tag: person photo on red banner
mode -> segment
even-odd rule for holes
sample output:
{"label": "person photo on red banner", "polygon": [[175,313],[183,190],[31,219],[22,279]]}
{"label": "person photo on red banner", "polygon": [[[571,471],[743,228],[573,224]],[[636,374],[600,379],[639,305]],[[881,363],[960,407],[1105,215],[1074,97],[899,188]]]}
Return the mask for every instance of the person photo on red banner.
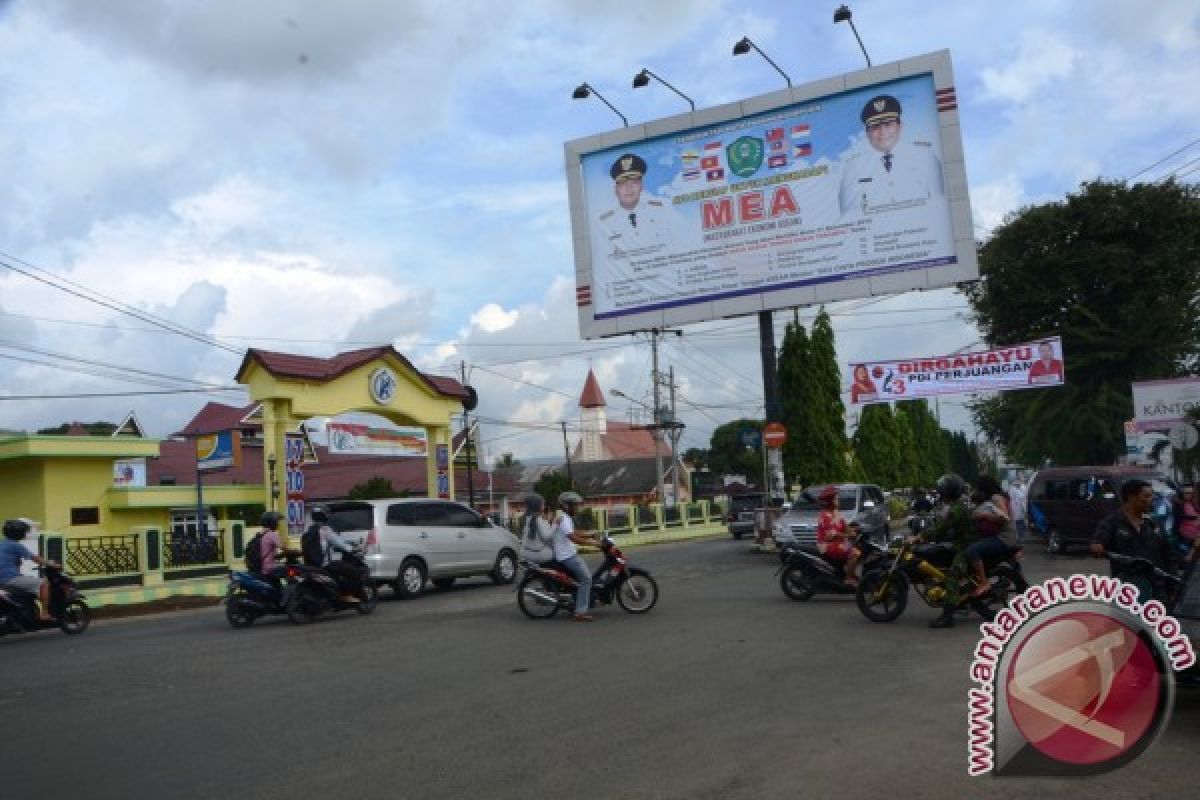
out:
{"label": "person photo on red banner", "polygon": [[1062,361],[1055,358],[1053,341],[1044,341],[1038,344],[1039,360],[1034,362],[1028,374],[1028,383],[1033,384],[1055,384],[1062,383],[1064,379],[1063,366]]}
{"label": "person photo on red banner", "polygon": [[877,398],[877,388],[870,376],[866,365],[860,364],[854,367],[853,373],[854,379],[851,389],[851,402],[855,404],[867,400],[873,400]]}

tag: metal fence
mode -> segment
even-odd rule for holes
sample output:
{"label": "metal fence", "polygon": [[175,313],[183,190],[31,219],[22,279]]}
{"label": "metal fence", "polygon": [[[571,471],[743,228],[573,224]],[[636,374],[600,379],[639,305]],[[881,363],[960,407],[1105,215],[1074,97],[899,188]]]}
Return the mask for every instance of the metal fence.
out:
{"label": "metal fence", "polygon": [[204,536],[193,533],[168,532],[163,535],[162,551],[163,563],[165,569],[189,566],[200,566],[218,564],[223,564],[225,560],[223,535],[213,536]]}
{"label": "metal fence", "polygon": [[65,566],[67,572],[76,575],[111,575],[140,572],[138,538],[137,534],[75,538],[66,538],[65,543]]}

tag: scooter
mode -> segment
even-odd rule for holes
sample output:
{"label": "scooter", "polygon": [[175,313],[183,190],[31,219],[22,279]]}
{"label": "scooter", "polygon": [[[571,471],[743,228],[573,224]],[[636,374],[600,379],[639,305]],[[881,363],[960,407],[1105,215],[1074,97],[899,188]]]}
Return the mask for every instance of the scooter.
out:
{"label": "scooter", "polygon": [[29,632],[56,627],[71,635],[83,633],[90,625],[90,611],[85,601],[85,596],[79,592],[76,582],[59,568],[43,565],[42,574],[49,583],[49,612],[51,619],[43,621],[38,618],[37,595],[10,587],[0,588],[0,634]]}
{"label": "scooter", "polygon": [[[657,603],[658,587],[652,576],[644,569],[631,565],[611,537],[605,534],[599,547],[605,559],[592,575],[590,606],[609,605],[615,600],[626,612],[634,614],[646,613]],[[552,617],[560,610],[569,611],[573,609],[577,582],[557,563],[536,564],[528,561],[522,561],[526,574],[517,587],[517,598],[520,609],[530,618],[543,619]]]}
{"label": "scooter", "polygon": [[[304,567],[289,563],[287,569],[287,580],[292,584],[288,587],[284,610],[292,624],[306,624],[324,613],[353,609],[362,615],[371,614],[378,604],[378,590],[370,580],[370,570],[363,559],[361,549],[356,549],[342,553],[342,560],[355,566],[353,583],[343,587],[330,572],[321,568]],[[351,601],[343,599],[343,593],[352,593],[355,599]]]}
{"label": "scooter", "polygon": [[258,617],[286,613],[287,593],[295,582],[287,580],[289,567],[281,566],[274,569],[274,576],[279,580],[279,584],[273,583],[264,576],[246,571],[236,571],[231,574],[230,581],[224,601],[227,621],[234,629],[249,628]]}
{"label": "scooter", "polygon": [[[818,592],[843,595],[853,595],[858,591],[856,586],[845,582],[846,576],[843,562],[829,560],[823,556],[798,547],[786,547],[783,562],[776,574],[780,579],[780,586],[785,596],[795,601],[803,602],[809,600]],[[860,534],[856,541],[856,546],[862,554],[860,561],[863,574],[884,564],[887,557],[887,550],[870,540],[868,536]]]}

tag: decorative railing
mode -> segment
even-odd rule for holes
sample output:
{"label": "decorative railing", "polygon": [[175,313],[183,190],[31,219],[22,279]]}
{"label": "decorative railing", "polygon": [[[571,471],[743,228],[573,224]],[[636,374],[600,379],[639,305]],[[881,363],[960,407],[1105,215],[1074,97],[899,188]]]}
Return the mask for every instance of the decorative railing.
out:
{"label": "decorative railing", "polygon": [[65,567],[67,572],[74,575],[116,575],[140,572],[138,534],[123,535],[71,538],[65,539]]}
{"label": "decorative railing", "polygon": [[188,533],[164,533],[162,547],[163,568],[168,569],[191,566],[205,566],[225,563],[224,535],[211,536]]}

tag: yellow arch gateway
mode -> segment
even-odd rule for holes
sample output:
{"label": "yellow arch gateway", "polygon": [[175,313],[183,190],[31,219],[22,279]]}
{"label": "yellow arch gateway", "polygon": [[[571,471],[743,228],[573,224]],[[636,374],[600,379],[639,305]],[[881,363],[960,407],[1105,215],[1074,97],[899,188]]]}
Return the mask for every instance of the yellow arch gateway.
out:
{"label": "yellow arch gateway", "polygon": [[[469,392],[457,379],[420,373],[402,354],[389,345],[346,352],[326,359],[253,349],[248,351],[236,375],[236,380],[247,387],[252,400],[262,403],[264,476],[270,475],[269,464],[285,464],[285,434],[309,418],[356,411],[379,414],[395,424],[424,427],[429,444],[427,452],[427,492],[433,496],[441,494],[454,497],[453,472],[449,451],[451,441],[450,428],[452,416],[461,412]],[[270,481],[264,481],[265,507],[273,508]]]}

